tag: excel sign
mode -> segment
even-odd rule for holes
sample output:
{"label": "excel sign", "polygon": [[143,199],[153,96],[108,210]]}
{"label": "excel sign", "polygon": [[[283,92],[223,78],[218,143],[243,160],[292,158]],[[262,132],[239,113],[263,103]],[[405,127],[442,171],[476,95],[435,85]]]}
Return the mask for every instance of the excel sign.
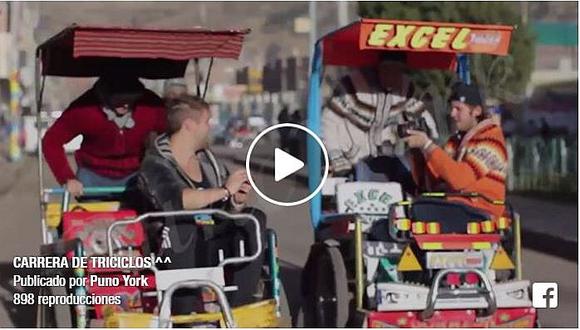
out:
{"label": "excel sign", "polygon": [[408,51],[430,51],[460,53],[484,53],[498,55],[507,55],[509,48],[513,27],[509,26],[424,22],[372,20],[363,20],[360,31],[359,45],[361,49],[393,50]]}

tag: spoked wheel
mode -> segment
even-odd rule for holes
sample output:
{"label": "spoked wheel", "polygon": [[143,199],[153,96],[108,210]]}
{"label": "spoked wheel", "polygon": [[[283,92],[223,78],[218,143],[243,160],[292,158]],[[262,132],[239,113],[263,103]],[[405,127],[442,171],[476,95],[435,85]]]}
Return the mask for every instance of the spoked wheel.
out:
{"label": "spoked wheel", "polygon": [[315,271],[313,280],[314,284],[304,307],[304,320],[306,327],[323,327],[328,328],[345,327],[349,317],[349,298],[347,282],[347,275],[343,259],[337,247],[324,247],[315,262]]}

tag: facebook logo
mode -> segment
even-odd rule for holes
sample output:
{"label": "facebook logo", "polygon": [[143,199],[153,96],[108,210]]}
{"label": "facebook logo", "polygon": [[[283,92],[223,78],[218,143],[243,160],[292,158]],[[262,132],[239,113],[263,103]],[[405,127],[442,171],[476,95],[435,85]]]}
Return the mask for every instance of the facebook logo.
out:
{"label": "facebook logo", "polygon": [[533,283],[532,288],[532,304],[534,308],[548,308],[552,309],[558,307],[558,283],[542,282],[537,283]]}

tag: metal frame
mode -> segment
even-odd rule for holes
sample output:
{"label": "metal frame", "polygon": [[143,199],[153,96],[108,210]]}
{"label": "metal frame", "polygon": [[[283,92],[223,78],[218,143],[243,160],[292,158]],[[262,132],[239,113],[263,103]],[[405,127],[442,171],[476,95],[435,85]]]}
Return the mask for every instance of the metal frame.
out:
{"label": "metal frame", "polygon": [[[488,314],[493,314],[497,308],[496,300],[492,285],[489,279],[481,270],[475,269],[445,269],[438,272],[435,277],[428,295],[427,302],[427,308],[420,314],[422,319],[427,319],[434,315],[438,295],[439,297],[439,287],[444,276],[450,273],[476,273],[480,278],[485,287],[484,289],[472,289],[467,293],[472,294],[483,294],[488,304]],[[462,294],[466,294],[465,290],[458,289],[452,293],[458,296]]]}
{"label": "metal frame", "polygon": [[[314,134],[321,135],[321,103],[320,86],[322,82],[323,74],[323,65],[322,60],[324,51],[322,44],[325,37],[321,37],[315,44],[313,57],[311,62],[311,66],[309,84],[308,107],[307,112],[307,126]],[[311,192],[316,189],[320,181],[321,177],[319,169],[322,167],[320,150],[313,140],[307,140],[307,164],[309,176],[308,179],[309,189]],[[320,224],[321,220],[322,206],[322,195],[319,193],[312,198],[310,205],[310,213],[312,226],[316,230]],[[457,72],[461,80],[470,85],[470,73],[469,58],[464,54],[457,54],[458,60]],[[349,27],[353,23],[340,29]]]}
{"label": "metal frame", "polygon": [[112,232],[115,227],[138,223],[149,218],[154,218],[178,216],[212,215],[220,215],[232,220],[251,220],[254,224],[257,243],[257,248],[252,255],[245,257],[224,258],[217,267],[221,267],[230,264],[249,262],[257,259],[262,251],[262,242],[259,223],[256,217],[250,214],[231,214],[222,210],[208,209],[202,209],[204,210],[188,211],[179,211],[157,212],[147,213],[130,220],[121,220],[110,224],[107,230],[107,250],[109,256],[113,256],[114,251],[112,249]]}
{"label": "metal frame", "polygon": [[171,315],[171,302],[173,294],[176,290],[184,288],[195,289],[205,287],[212,289],[216,294],[227,329],[228,328],[236,327],[231,308],[223,290],[218,285],[211,281],[201,280],[189,280],[191,281],[182,282],[171,285],[165,292],[160,307],[158,323],[159,328],[172,328]]}

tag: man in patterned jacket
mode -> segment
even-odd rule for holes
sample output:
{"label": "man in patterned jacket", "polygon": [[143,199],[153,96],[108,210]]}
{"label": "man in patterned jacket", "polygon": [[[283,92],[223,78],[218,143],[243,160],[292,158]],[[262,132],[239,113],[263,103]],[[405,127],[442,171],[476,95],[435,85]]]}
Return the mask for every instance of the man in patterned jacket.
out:
{"label": "man in patterned jacket", "polygon": [[[451,100],[451,117],[456,125],[457,133],[451,137],[443,148],[439,147],[433,143],[425,133],[418,131],[408,130],[409,135],[405,140],[409,147],[416,148],[413,159],[413,175],[418,184],[426,176],[425,185],[427,190],[442,190],[435,185],[442,182],[447,191],[458,192],[475,192],[494,200],[504,200],[506,192],[505,182],[508,163],[504,136],[500,126],[487,117],[482,96],[477,87],[460,83],[453,85]],[[485,211],[497,218],[502,215],[505,208],[501,205],[493,205],[480,198],[460,198],[461,202]]]}

